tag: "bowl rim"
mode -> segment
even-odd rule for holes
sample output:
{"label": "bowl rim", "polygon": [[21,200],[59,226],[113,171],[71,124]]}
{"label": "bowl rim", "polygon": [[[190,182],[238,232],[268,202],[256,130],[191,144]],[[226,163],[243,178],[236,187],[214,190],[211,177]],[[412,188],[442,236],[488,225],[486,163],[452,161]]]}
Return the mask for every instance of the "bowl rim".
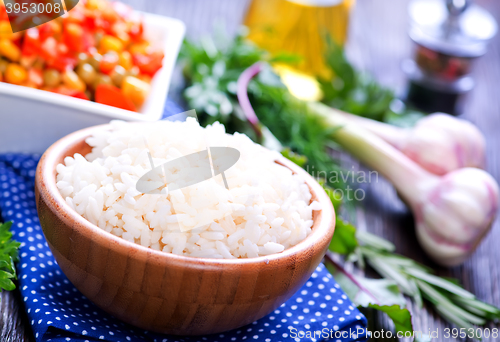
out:
{"label": "bowl rim", "polygon": [[[50,209],[66,224],[74,229],[76,225],[81,228],[80,233],[90,240],[102,239],[111,243],[107,247],[120,251],[132,250],[144,256],[158,258],[178,264],[197,266],[201,266],[205,269],[213,267],[217,269],[224,265],[233,266],[278,262],[306,253],[327,236],[333,236],[335,228],[335,211],[330,199],[320,184],[302,168],[282,156],[275,161],[303,176],[307,185],[316,196],[316,200],[323,205],[315,219],[311,233],[303,240],[294,246],[290,247],[279,253],[274,253],[269,255],[250,258],[224,259],[184,256],[160,251],[131,242],[107,232],[89,221],[72,209],[60,193],[56,184],[56,168],[62,155],[67,156],[67,152],[71,147],[81,143],[93,133],[99,130],[108,130],[112,127],[109,123],[83,129],[72,133],[55,142],[42,156],[37,167],[35,185],[39,197],[43,197],[46,203],[53,201],[56,206]],[[144,122],[133,122],[139,124],[147,124]]]}

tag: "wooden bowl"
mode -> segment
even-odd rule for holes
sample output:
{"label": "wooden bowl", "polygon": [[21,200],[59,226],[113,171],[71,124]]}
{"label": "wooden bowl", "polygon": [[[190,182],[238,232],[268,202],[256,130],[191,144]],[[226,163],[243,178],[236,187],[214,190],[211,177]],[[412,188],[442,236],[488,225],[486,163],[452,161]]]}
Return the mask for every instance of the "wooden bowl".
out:
{"label": "wooden bowl", "polygon": [[132,243],[106,232],[91,223],[74,211],[65,201],[56,187],[56,167],[66,157],[78,153],[85,155],[92,150],[85,141],[94,131],[111,129],[109,125],[101,125],[75,132],[54,143],[44,154],[39,162],[36,174],[36,200],[41,225],[49,246],[62,270],[77,289],[103,310],[124,321],[141,328],[172,335],[199,335],[223,332],[246,325],[272,312],[293,295],[308,279],[322,259],[334,232],[335,214],[330,199],[319,184],[301,168],[288,160],[280,159],[279,163],[304,176],[314,198],[322,204],[322,210],[313,212],[314,225],[311,234],[302,242],[280,253],[263,257],[240,259],[215,259],[186,257],[158,251]]}

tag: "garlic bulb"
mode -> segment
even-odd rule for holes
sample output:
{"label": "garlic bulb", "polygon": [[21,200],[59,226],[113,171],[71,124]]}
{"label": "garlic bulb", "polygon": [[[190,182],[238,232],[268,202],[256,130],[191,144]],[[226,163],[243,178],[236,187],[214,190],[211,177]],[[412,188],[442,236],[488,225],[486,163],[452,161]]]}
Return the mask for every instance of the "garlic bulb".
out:
{"label": "garlic bulb", "polygon": [[325,124],[334,127],[342,127],[332,132],[332,138],[352,155],[386,177],[394,186],[402,198],[414,213],[417,236],[422,247],[437,263],[448,266],[459,265],[473,252],[490,228],[498,210],[499,187],[497,183],[486,171],[476,168],[463,168],[452,171],[442,176],[429,172],[378,136],[363,128],[357,123],[334,110],[318,103],[310,103],[311,111],[323,117]]}
{"label": "garlic bulb", "polygon": [[449,266],[457,265],[463,262],[476,247],[488,231],[491,226],[498,208],[499,189],[496,181],[485,171],[474,168],[463,168],[449,173],[437,180],[430,181],[433,185],[424,192],[426,196],[414,196],[409,199],[414,210],[417,237],[427,253],[441,264]]}

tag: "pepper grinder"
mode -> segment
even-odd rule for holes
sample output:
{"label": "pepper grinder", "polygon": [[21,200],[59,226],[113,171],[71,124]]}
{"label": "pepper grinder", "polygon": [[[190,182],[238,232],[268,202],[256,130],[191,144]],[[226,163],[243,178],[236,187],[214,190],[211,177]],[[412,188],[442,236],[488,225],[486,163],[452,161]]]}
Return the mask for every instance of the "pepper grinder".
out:
{"label": "pepper grinder", "polygon": [[415,0],[410,3],[409,10],[411,21],[409,34],[414,46],[413,58],[403,61],[403,69],[409,80],[409,84],[406,99],[409,103],[424,111],[433,112],[439,111],[457,115],[462,112],[465,95],[474,88],[474,79],[471,73],[472,62],[486,53],[488,42],[497,32],[497,23],[490,13],[468,0]]}

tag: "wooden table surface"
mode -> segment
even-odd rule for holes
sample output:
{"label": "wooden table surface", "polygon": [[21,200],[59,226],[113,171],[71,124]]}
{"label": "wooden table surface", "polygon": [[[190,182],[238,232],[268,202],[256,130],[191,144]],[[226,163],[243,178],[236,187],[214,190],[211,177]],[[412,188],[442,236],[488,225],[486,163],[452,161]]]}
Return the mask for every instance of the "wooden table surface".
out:
{"label": "wooden table surface", "polygon": [[[370,185],[362,208],[358,209],[356,217],[358,229],[365,229],[388,239],[396,244],[398,252],[431,266],[442,276],[452,276],[458,278],[468,290],[474,293],[482,300],[500,307],[500,222],[496,221],[490,233],[471,258],[460,267],[449,269],[437,267],[426,257],[416,241],[411,214],[397,197],[393,188],[381,178],[377,183]],[[406,11],[408,0],[358,0],[352,18],[348,54],[359,67],[372,73],[381,82],[401,92],[405,89],[405,78],[400,68],[401,62],[411,54],[411,45],[406,32],[408,22]],[[474,74],[478,84],[467,100],[464,117],[476,124],[487,138],[488,171],[500,182],[500,155],[496,151],[500,146],[500,98],[498,88],[500,84],[500,34],[492,42],[489,52],[476,63]],[[178,18],[186,23],[188,36],[195,38],[205,34],[209,34],[215,23],[223,23],[229,34],[233,34],[242,21],[248,4],[246,0],[125,0],[137,9]],[[18,291],[2,293],[0,307],[0,342],[34,341],[24,310],[23,304]],[[419,309],[409,303],[415,330],[424,331],[442,329],[449,326],[429,308]],[[369,317],[371,330],[390,329],[392,324],[382,315],[375,314]],[[496,0],[476,0],[479,4],[486,8],[500,21],[500,2]],[[180,79],[176,77],[173,92],[181,86]],[[500,324],[489,323],[488,328],[500,328]]]}

